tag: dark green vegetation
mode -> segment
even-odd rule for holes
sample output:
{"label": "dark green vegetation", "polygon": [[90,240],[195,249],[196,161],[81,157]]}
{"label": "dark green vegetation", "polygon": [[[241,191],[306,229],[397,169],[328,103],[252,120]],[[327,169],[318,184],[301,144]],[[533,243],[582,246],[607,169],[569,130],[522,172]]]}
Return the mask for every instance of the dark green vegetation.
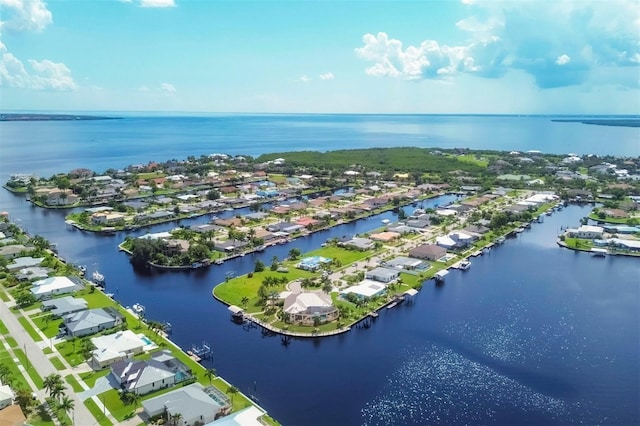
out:
{"label": "dark green vegetation", "polygon": [[121,117],[90,116],[86,115],[49,114],[31,114],[27,113],[23,114],[12,113],[8,114],[0,114],[0,121],[61,121],[84,120],[98,120],[117,119]]}
{"label": "dark green vegetation", "polygon": [[605,118],[601,119],[557,119],[551,121],[558,122],[578,122],[584,124],[610,126],[635,127],[640,127],[640,118]]}
{"label": "dark green vegetation", "polygon": [[434,149],[427,149],[411,147],[404,148],[380,148],[332,151],[326,152],[308,151],[267,154],[261,156],[256,160],[260,162],[272,160],[280,157],[286,159],[287,165],[295,167],[315,167],[320,164],[327,168],[346,168],[356,164],[369,171],[388,171],[414,173],[444,173],[456,170],[473,173],[481,173],[485,168],[473,162],[461,161],[454,157],[433,153]]}

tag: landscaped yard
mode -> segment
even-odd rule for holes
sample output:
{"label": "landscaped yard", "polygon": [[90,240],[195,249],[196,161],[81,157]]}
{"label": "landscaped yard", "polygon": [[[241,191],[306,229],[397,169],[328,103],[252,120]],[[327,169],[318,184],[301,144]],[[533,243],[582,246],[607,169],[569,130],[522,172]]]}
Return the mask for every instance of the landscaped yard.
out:
{"label": "landscaped yard", "polygon": [[55,318],[50,314],[36,314],[31,318],[34,324],[43,332],[46,337],[51,338],[57,336],[59,333],[59,328],[63,321],[61,318]]}
{"label": "landscaped yard", "polygon": [[71,374],[65,376],[66,381],[70,384],[74,392],[79,393],[77,392],[82,392],[84,389],[78,382],[75,377]]}
{"label": "landscaped yard", "polygon": [[86,361],[80,352],[81,352],[82,344],[79,340],[75,342],[75,347],[73,341],[64,341],[55,345],[58,351],[67,361],[72,367],[80,364]]}
{"label": "landscaped yard", "polygon": [[108,375],[110,371],[107,367],[106,369],[81,373],[79,374],[82,380],[91,388],[94,386],[97,379]]}

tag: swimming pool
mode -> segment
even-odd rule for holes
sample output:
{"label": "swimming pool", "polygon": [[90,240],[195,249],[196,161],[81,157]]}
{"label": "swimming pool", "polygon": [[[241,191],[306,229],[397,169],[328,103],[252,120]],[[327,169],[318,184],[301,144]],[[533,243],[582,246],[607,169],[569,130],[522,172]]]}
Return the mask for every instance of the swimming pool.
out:
{"label": "swimming pool", "polygon": [[146,345],[152,345],[153,343],[153,341],[152,341],[148,338],[146,336],[142,336],[141,339],[145,344]]}

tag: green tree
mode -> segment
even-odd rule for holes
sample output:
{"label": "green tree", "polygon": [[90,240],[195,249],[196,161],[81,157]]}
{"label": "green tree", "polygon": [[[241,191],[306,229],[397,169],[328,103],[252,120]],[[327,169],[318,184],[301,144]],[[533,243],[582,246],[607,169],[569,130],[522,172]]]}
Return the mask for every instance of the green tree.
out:
{"label": "green tree", "polygon": [[25,415],[28,415],[32,406],[33,406],[34,402],[32,394],[30,390],[23,388],[19,388],[16,392],[16,397],[15,399],[17,404],[18,404]]}
{"label": "green tree", "polygon": [[68,396],[64,395],[58,404],[58,409],[62,409],[67,415],[72,411],[75,409],[75,404],[73,400]]}
{"label": "green tree", "polygon": [[292,248],[288,253],[288,257],[292,260],[297,260],[301,255],[302,254],[300,249],[296,248]]}
{"label": "green tree", "polygon": [[260,260],[259,259],[255,261],[254,272],[256,272],[256,273],[264,271],[265,267],[264,263]]}
{"label": "green tree", "polygon": [[205,378],[206,376],[209,380],[210,384],[212,383],[212,379],[217,376],[217,372],[215,368],[208,368],[205,373]]}

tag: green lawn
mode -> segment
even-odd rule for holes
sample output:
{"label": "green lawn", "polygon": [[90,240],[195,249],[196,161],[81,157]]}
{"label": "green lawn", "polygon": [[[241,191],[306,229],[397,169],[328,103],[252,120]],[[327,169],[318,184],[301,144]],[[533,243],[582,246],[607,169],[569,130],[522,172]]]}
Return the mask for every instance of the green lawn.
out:
{"label": "green lawn", "polygon": [[5,291],[1,290],[0,291],[0,299],[4,301],[5,302],[9,302],[10,300],[9,296],[7,295]]}
{"label": "green lawn", "polygon": [[70,384],[74,392],[78,393],[83,391],[84,389],[78,382],[75,377],[71,374],[70,374],[66,376],[65,377],[66,381]]}
{"label": "green lawn", "polygon": [[18,318],[19,322],[21,323],[23,327],[32,338],[34,341],[38,342],[43,340],[39,333],[34,329],[27,319],[27,318],[21,316],[19,317]]}
{"label": "green lawn", "polygon": [[93,371],[82,373],[80,373],[80,376],[85,383],[91,388],[95,385],[96,380],[101,377],[103,377],[109,374],[110,370],[109,368],[97,371]]}
{"label": "green lawn", "polygon": [[338,259],[344,267],[354,262],[357,262],[368,257],[372,256],[372,251],[348,250],[340,247],[330,246],[323,247],[305,254],[300,258],[311,256],[321,256],[333,259]]}
{"label": "green lawn", "polygon": [[151,179],[163,177],[166,175],[162,172],[147,172],[145,173],[140,173],[137,175],[138,179]]}
{"label": "green lawn", "polygon": [[14,349],[14,353],[18,358],[25,369],[38,389],[42,389],[44,385],[42,379],[38,373],[35,368],[27,358],[27,356],[23,350],[19,349]]}
{"label": "green lawn", "polygon": [[125,420],[125,417],[134,411],[137,407],[141,406],[139,402],[135,405],[126,405],[121,401],[119,392],[115,389],[111,389],[99,395],[99,399],[103,401],[110,413],[119,421]]}
{"label": "green lawn", "polygon": [[80,364],[86,361],[85,360],[80,352],[82,347],[82,343],[80,341],[76,341],[75,346],[75,350],[73,342],[69,341],[64,341],[56,345],[58,351],[67,361],[72,367]]}
{"label": "green lawn", "polygon": [[14,348],[18,347],[17,341],[12,337],[10,336],[6,336],[5,339],[10,348]]}
{"label": "green lawn", "polygon": [[40,314],[37,316],[32,317],[33,323],[43,332],[46,337],[51,338],[57,336],[59,333],[59,326],[64,321],[60,318],[53,318],[53,316],[49,314],[42,315]]}
{"label": "green lawn", "polygon": [[110,426],[114,424],[105,416],[103,412],[92,399],[88,399],[84,401],[84,404],[95,418],[99,425],[104,426]]}
{"label": "green lawn", "polygon": [[0,334],[3,335],[9,334],[9,332],[7,328],[4,323],[0,320]]}
{"label": "green lawn", "polygon": [[[241,306],[243,297],[248,297],[250,300],[247,306],[247,312],[258,312],[264,308],[260,305],[260,300],[258,296],[258,290],[265,278],[271,276],[278,278],[285,276],[289,282],[301,278],[310,278],[318,275],[316,274],[298,269],[287,261],[285,266],[290,270],[286,273],[282,273],[271,271],[268,267],[262,272],[256,273],[250,278],[246,275],[234,278],[215,287],[214,294],[219,298],[230,304]],[[285,287],[279,285],[270,289],[277,291],[282,291]]]}
{"label": "green lawn", "polygon": [[43,353],[45,354],[49,354],[53,353],[53,352],[52,348],[47,346],[43,348]]}
{"label": "green lawn", "polygon": [[105,295],[102,291],[96,290],[92,292],[88,289],[79,292],[75,294],[79,297],[81,297],[88,302],[88,309],[99,308],[110,306],[115,306],[114,301]]}
{"label": "green lawn", "polygon": [[488,167],[488,160],[484,158],[478,158],[473,154],[470,154],[466,155],[462,155],[452,156],[459,161],[464,163],[471,164],[484,168]]}
{"label": "green lawn", "polygon": [[23,376],[17,365],[14,361],[10,353],[4,349],[0,349],[0,364],[7,366],[10,372],[13,383],[13,388],[22,388],[26,389],[31,390],[31,387]]}
{"label": "green lawn", "polygon": [[50,360],[51,362],[58,371],[63,370],[66,368],[59,358],[55,356],[54,356],[50,358]]}

